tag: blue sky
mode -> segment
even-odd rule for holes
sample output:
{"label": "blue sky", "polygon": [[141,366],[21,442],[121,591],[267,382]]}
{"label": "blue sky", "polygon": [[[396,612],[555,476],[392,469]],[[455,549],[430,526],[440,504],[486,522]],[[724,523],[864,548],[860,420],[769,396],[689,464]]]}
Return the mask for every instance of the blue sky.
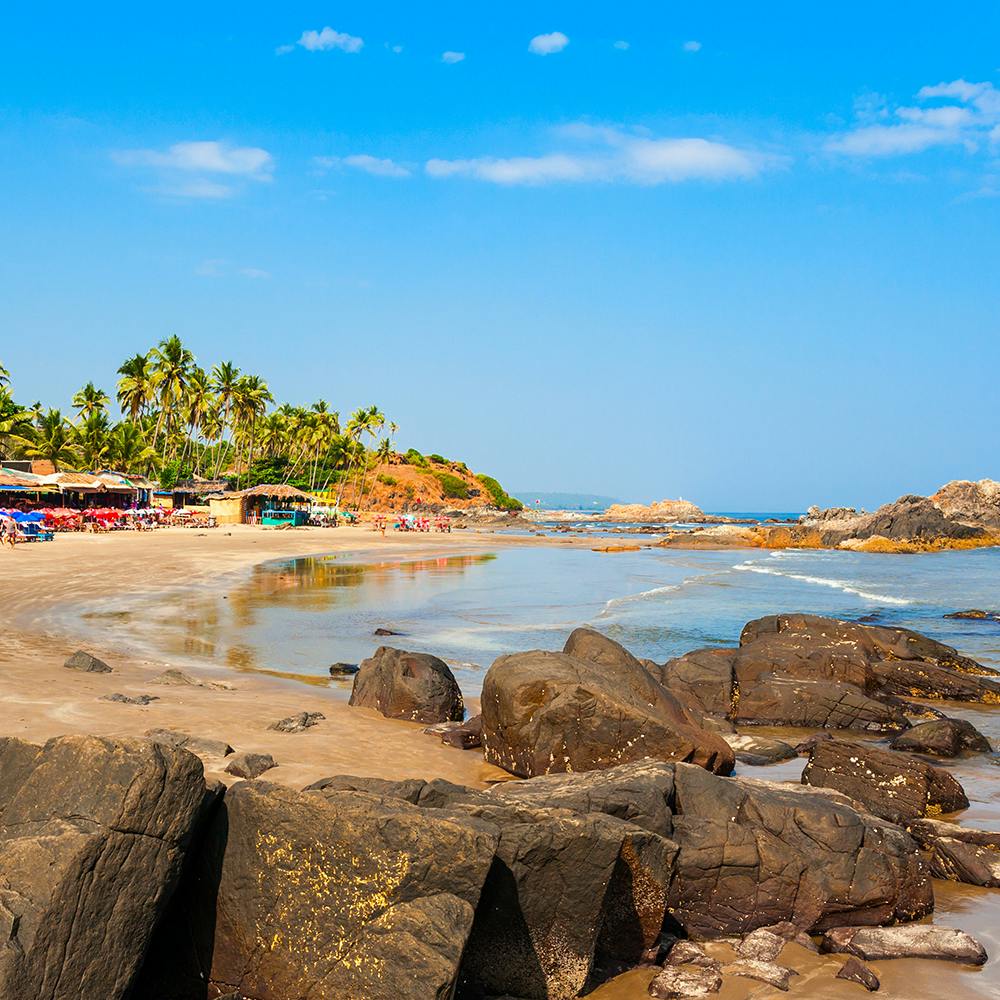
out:
{"label": "blue sky", "polygon": [[225,358],[266,377],[279,398],[305,403],[322,396],[344,412],[374,400],[401,425],[400,443],[461,458],[515,488],[590,491],[636,499],[683,495],[711,509],[794,509],[815,502],[873,504],[953,478],[999,477],[996,448],[1000,297],[1000,7],[911,5],[467,3],[175,4],[154,12],[128,4],[8,6],[0,23],[0,360],[13,371],[18,398],[61,405],[88,378],[110,388],[123,357],[176,331],[206,365]]}

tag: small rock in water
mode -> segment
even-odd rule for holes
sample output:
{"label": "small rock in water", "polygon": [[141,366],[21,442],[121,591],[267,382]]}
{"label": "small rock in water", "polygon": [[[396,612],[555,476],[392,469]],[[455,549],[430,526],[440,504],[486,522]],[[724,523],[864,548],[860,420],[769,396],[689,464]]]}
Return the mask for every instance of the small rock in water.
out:
{"label": "small rock in water", "polygon": [[234,755],[224,770],[234,776],[246,779],[253,779],[278,765],[271,755],[245,751]]}
{"label": "small rock in water", "polygon": [[318,712],[301,712],[278,721],[267,727],[271,730],[288,733],[297,733],[316,725],[321,720],[325,720],[325,716]]}
{"label": "small rock in water", "polygon": [[166,670],[153,679],[150,683],[160,684],[168,686],[201,686],[200,682],[177,668],[171,668]]}
{"label": "small rock in water", "polygon": [[835,978],[851,981],[862,985],[870,992],[878,991],[880,987],[880,981],[873,971],[853,955],[844,964],[837,974]]}
{"label": "small rock in water", "polygon": [[785,939],[772,931],[764,929],[758,929],[745,937],[737,946],[735,950],[741,958],[764,962],[771,962],[778,956],[786,943]]}
{"label": "small rock in water", "polygon": [[693,966],[672,966],[668,965],[653,979],[648,988],[649,995],[660,1000],[696,1000],[719,992],[722,985],[722,976],[718,969]]}
{"label": "small rock in water", "polygon": [[989,740],[965,719],[944,718],[917,725],[893,738],[889,744],[892,749],[953,758],[964,752],[977,753],[981,752],[988,753],[993,751]]}
{"label": "small rock in water", "polygon": [[376,636],[396,636],[404,634],[384,627],[379,627],[374,630],[373,634]]}
{"label": "small rock in water", "polygon": [[1000,622],[1000,613],[978,609],[968,609],[970,610],[961,611],[945,614],[943,618],[950,619],[978,620],[983,621]]}
{"label": "small rock in water", "polygon": [[797,971],[766,961],[761,961],[749,959],[742,959],[722,967],[722,973],[756,980],[767,984],[782,991],[787,991],[790,978],[794,975],[798,975]]}
{"label": "small rock in water", "polygon": [[158,700],[158,696],[153,696],[146,694],[131,696],[121,693],[115,693],[108,695],[102,696],[99,700],[114,702],[133,705],[147,705],[153,701]]}
{"label": "small rock in water", "polygon": [[78,650],[64,661],[64,667],[84,672],[103,673],[108,673],[112,672],[112,668],[105,662],[82,650]]}
{"label": "small rock in water", "polygon": [[784,741],[751,735],[735,733],[725,733],[721,735],[734,751],[738,761],[751,766],[765,766],[787,760],[794,759],[797,755],[796,749]]}
{"label": "small rock in water", "polygon": [[226,742],[196,737],[181,732],[164,729],[151,729],[144,734],[154,742],[161,743],[178,748],[187,750],[201,757],[225,757],[235,752],[233,747]]}
{"label": "small rock in water", "polygon": [[455,727],[445,731],[442,735],[442,742],[446,745],[455,747],[464,750],[476,749],[482,746],[482,715],[476,715]]}
{"label": "small rock in water", "polygon": [[987,961],[987,953],[978,941],[963,931],[952,928],[925,924],[912,924],[889,927],[846,927],[834,928],[824,933],[822,945],[824,951],[851,954],[867,961],[874,961],[896,958],[921,958],[947,960],[981,966]]}
{"label": "small rock in water", "polygon": [[360,667],[356,664],[352,664],[341,662],[330,664],[329,672],[332,677],[349,677],[355,675],[358,671]]}

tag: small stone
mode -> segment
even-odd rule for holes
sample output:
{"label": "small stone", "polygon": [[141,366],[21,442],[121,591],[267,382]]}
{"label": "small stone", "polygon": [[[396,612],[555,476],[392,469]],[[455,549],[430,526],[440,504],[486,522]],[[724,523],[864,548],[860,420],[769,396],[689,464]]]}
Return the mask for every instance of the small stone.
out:
{"label": "small stone", "polygon": [[722,973],[756,980],[767,984],[782,991],[788,991],[791,976],[798,975],[797,971],[766,961],[760,961],[748,959],[742,959],[722,967]]}
{"label": "small stone", "polygon": [[169,668],[151,680],[152,683],[168,686],[201,686],[200,682],[177,668]]}
{"label": "small stone", "polygon": [[356,664],[338,662],[330,665],[329,670],[330,676],[337,678],[354,676],[358,671],[360,667]]}
{"label": "small stone", "polygon": [[874,972],[857,958],[852,956],[844,964],[837,974],[835,978],[851,981],[862,985],[871,993],[880,989],[880,981]]}
{"label": "small stone", "polygon": [[867,961],[875,961],[894,958],[922,958],[954,961],[978,966],[986,963],[987,953],[981,944],[969,934],[954,928],[923,924],[911,924],[888,927],[840,927],[829,930],[823,935],[822,949],[826,952],[851,954]]}
{"label": "small stone", "polygon": [[720,968],[721,964],[706,953],[703,948],[694,942],[686,940],[679,940],[671,948],[667,957],[666,963],[672,966],[693,965],[705,968]]}
{"label": "small stone", "polygon": [[320,720],[325,720],[325,716],[318,712],[307,712],[303,711],[275,722],[267,728],[271,730],[288,733],[297,733],[316,725]]}
{"label": "small stone", "polygon": [[159,700],[158,696],[153,696],[146,694],[131,696],[121,693],[115,693],[108,695],[102,696],[99,700],[122,703],[132,705],[147,705],[153,701]]}
{"label": "small stone", "polygon": [[395,636],[404,634],[384,627],[379,627],[374,630],[373,635],[378,636]]}
{"label": "small stone", "polygon": [[84,651],[78,650],[64,661],[64,668],[72,669],[84,672],[101,673],[108,673],[112,672],[112,668],[105,662]]}
{"label": "small stone", "polygon": [[720,992],[723,980],[718,969],[689,966],[672,966],[668,965],[653,979],[648,988],[649,995],[660,1000],[696,1000]]}
{"label": "small stone", "polygon": [[234,776],[246,779],[253,779],[278,765],[271,755],[244,751],[234,755],[224,770]]}
{"label": "small stone", "polygon": [[780,953],[786,943],[785,939],[769,930],[763,929],[758,929],[745,937],[735,949],[740,958],[763,962],[772,962]]}

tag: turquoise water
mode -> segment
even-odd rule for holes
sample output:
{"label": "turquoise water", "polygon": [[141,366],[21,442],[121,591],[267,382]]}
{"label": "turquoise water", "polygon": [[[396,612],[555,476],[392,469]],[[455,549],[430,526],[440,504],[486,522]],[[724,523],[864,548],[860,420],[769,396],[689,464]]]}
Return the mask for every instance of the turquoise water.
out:
{"label": "turquoise water", "polygon": [[[775,612],[799,611],[915,628],[1000,667],[1000,624],[943,619],[945,612],[975,607],[1000,609],[1000,549],[907,556],[841,552],[684,551],[655,549],[618,553],[598,553],[578,548],[503,548],[491,554],[364,563],[348,554],[275,561],[256,567],[245,579],[222,590],[183,592],[153,608],[123,605],[88,616],[98,622],[112,615],[118,628],[174,656],[210,661],[223,666],[325,676],[333,661],[357,662],[383,643],[436,654],[451,664],[466,695],[478,695],[485,670],[501,654],[533,648],[559,649],[572,629],[588,623],[616,639],[638,655],[660,661],[701,646],[735,644],[746,620]],[[380,626],[400,632],[398,637],[378,638],[372,634]]]}

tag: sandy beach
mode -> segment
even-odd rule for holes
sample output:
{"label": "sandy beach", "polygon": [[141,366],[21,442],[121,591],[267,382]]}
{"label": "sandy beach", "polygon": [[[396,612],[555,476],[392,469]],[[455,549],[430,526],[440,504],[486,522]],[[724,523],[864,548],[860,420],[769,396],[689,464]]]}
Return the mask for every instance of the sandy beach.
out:
{"label": "sandy beach", "polygon": [[[185,529],[165,529],[148,533],[64,534],[51,543],[0,551],[0,602],[5,610],[4,642],[0,648],[1,733],[40,742],[61,734],[80,733],[111,736],[141,736],[151,728],[166,728],[230,743],[236,749],[272,754],[279,765],[268,778],[298,788],[323,776],[340,773],[391,778],[438,777],[477,786],[507,775],[483,762],[481,755],[445,747],[415,724],[394,721],[347,704],[348,684],[326,687],[254,675],[184,666],[184,670],[207,686],[161,686],[150,682],[173,663],[139,657],[122,648],[110,624],[106,648],[88,642],[87,649],[113,666],[112,674],[84,673],[64,668],[64,660],[81,645],[72,634],[52,634],[51,609],[73,602],[97,600],[124,592],[142,592],[152,600],[178,586],[206,584],[270,559],[347,551],[361,560],[477,552],[503,545],[540,544],[542,539],[483,533],[381,536],[364,527],[282,530],[236,526],[201,532]],[[289,734],[268,730],[271,723],[300,711],[322,712],[326,719],[303,733]],[[102,701],[102,696],[118,693],[155,695],[159,699],[146,706]],[[235,780],[221,770],[225,762],[207,759],[206,774],[228,781]],[[583,539],[560,539],[546,544],[587,544]]]}

